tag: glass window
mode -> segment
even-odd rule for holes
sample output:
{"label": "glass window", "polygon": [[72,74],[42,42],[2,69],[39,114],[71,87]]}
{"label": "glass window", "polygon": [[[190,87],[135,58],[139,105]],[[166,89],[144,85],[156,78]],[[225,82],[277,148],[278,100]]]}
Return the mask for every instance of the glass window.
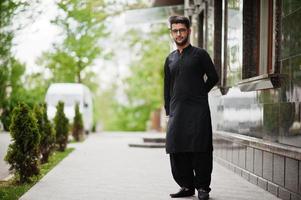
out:
{"label": "glass window", "polygon": [[214,52],[213,54],[214,44],[214,8],[213,1],[210,1],[207,9],[208,17],[208,22],[207,33],[208,31],[207,38],[207,51],[211,57],[212,58],[214,58]]}
{"label": "glass window", "polygon": [[190,17],[191,21],[191,30],[192,30],[190,38],[190,42],[194,45],[199,47],[204,48],[203,43],[203,36],[204,38],[203,30],[203,26],[204,16],[202,11],[201,13],[197,14],[194,15]]}
{"label": "glass window", "polygon": [[244,79],[275,72],[274,66],[275,48],[273,45],[275,38],[274,29],[274,9],[273,0],[260,0],[252,1],[244,0],[243,5],[243,56],[243,61],[242,78]]}
{"label": "glass window", "polygon": [[222,87],[226,85],[224,84],[225,80],[223,77],[222,68],[222,43],[223,39],[222,35],[223,13],[223,5],[222,1],[218,0],[214,0],[214,11],[213,9],[214,15],[214,21],[213,19],[214,27],[214,40],[213,44],[214,44],[213,50],[214,48],[214,53],[213,58],[216,69],[218,74],[220,78],[218,85],[219,85],[221,89]]}
{"label": "glass window", "polygon": [[240,0],[229,0],[227,3],[227,8],[226,6],[227,12],[227,31],[226,36],[227,34],[226,51],[226,70],[227,86],[232,86],[236,84],[237,82],[241,80],[242,70],[242,1]]}

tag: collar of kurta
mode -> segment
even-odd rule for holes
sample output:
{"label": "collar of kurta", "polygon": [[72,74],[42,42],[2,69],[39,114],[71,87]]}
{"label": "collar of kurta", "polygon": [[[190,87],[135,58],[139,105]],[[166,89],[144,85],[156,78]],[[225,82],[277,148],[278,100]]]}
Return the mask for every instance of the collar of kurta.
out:
{"label": "collar of kurta", "polygon": [[192,46],[190,43],[188,46],[183,49],[182,53],[180,53],[179,49],[177,49],[178,54],[183,54],[184,53],[188,51]]}

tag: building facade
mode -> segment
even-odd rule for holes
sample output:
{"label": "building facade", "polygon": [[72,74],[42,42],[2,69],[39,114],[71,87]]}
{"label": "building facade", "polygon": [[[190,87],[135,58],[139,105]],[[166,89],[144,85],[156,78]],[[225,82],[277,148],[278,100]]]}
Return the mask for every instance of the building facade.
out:
{"label": "building facade", "polygon": [[249,181],[283,199],[301,199],[301,85],[301,22],[301,1],[294,0],[184,0],[185,15],[189,17],[192,22],[192,28],[191,41],[193,45],[206,49],[213,59],[217,70],[220,76],[220,82],[209,94],[214,133],[214,145],[215,159],[220,163],[229,168]]}

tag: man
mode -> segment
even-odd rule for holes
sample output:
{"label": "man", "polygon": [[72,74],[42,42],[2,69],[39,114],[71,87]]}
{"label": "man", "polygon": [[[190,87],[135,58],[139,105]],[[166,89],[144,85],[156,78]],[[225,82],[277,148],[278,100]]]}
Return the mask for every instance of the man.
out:
{"label": "man", "polygon": [[[171,35],[178,49],[170,53],[165,62],[164,69],[164,94],[166,115],[169,117],[167,128],[166,145],[166,151],[170,156],[171,170],[174,179],[181,188],[179,192],[169,195],[173,198],[191,196],[195,194],[195,188],[198,192],[198,198],[201,200],[209,199],[210,186],[212,169],[212,153],[213,149],[212,140],[212,130],[210,113],[208,101],[208,93],[218,81],[218,76],[210,57],[207,52],[203,49],[192,46],[189,41],[189,37],[191,32],[189,19],[182,16],[171,16],[169,19]],[[207,78],[205,82],[204,78],[205,74]]]}

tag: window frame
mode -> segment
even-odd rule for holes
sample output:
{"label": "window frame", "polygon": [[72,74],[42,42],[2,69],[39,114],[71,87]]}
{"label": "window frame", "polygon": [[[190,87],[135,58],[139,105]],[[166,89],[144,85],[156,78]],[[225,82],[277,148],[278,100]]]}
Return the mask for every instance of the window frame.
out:
{"label": "window frame", "polygon": [[[250,91],[275,88],[279,88],[285,75],[280,74],[280,66],[279,62],[280,54],[281,32],[281,14],[282,4],[281,0],[267,0],[265,6],[262,6],[265,0],[257,0],[253,1],[245,0],[240,0],[243,6],[242,49],[242,58],[241,79],[232,85],[227,86],[227,62],[228,16],[228,0],[213,0],[214,12],[213,60],[220,79],[217,85],[223,95],[227,93],[230,87],[239,87],[243,91]],[[197,38],[191,38],[193,43],[206,49],[208,36],[208,1],[204,1],[196,5],[195,0],[189,0],[184,2],[186,6],[185,13],[191,20],[194,24],[198,26],[193,28],[192,34],[198,34]],[[246,10],[245,5],[250,5],[255,3],[255,7],[252,7],[253,11],[247,11],[249,15],[243,14]],[[268,25],[265,30],[266,36],[265,40],[262,39],[261,34],[265,34],[260,30],[266,24]],[[247,27],[251,24],[255,30],[250,34],[247,30]],[[266,15],[268,18],[264,25],[262,20]],[[266,51],[264,56],[260,51]],[[255,10],[255,19],[252,19]],[[249,21],[244,21],[247,17]],[[247,54],[248,50],[252,53]],[[202,24],[195,24],[196,23],[200,23],[201,20]],[[264,14],[260,14],[262,10]],[[264,41],[266,45],[262,45]],[[251,54],[251,58],[247,56]],[[203,30],[197,30],[201,28]]]}
{"label": "window frame", "polygon": [[[286,76],[279,73],[280,69],[279,60],[280,46],[281,12],[281,2],[277,0],[268,0],[266,10],[262,12],[263,6],[263,0],[257,0],[257,10],[260,10],[256,20],[257,20],[257,37],[256,35],[257,43],[255,49],[257,55],[256,62],[256,74],[251,76],[245,73],[250,69],[251,64],[245,62],[243,65],[243,75],[242,80],[237,83],[241,91],[250,91],[276,88],[280,87],[283,81]],[[266,39],[261,40],[261,35],[265,31],[260,30],[264,25],[261,19],[264,17],[263,12],[268,17],[267,21],[266,34]],[[245,52],[249,50],[244,47],[243,54],[243,60],[246,54]],[[249,0],[244,0],[243,2],[245,6],[245,3]],[[243,40],[247,37],[243,34]],[[262,51],[266,51],[266,54],[263,54]],[[253,65],[254,68],[250,70],[255,70]],[[263,43],[267,43],[264,45]]]}

